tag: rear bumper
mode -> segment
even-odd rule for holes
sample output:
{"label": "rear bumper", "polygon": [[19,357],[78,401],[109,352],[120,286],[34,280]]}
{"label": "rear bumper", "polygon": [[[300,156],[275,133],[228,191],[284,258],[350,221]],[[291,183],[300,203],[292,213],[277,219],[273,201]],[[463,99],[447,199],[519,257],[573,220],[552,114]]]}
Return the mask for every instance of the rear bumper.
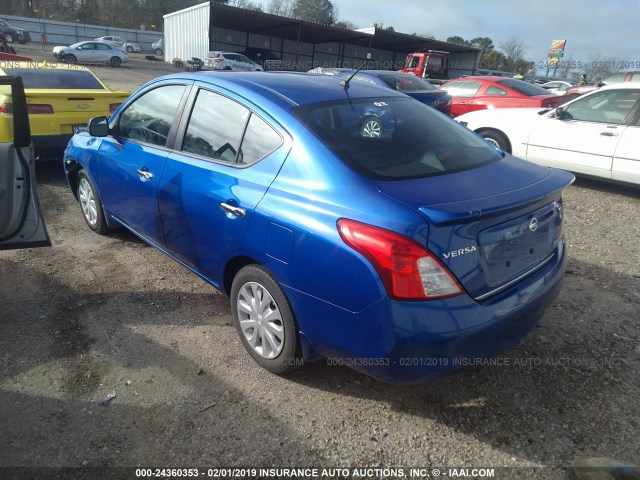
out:
{"label": "rear bumper", "polygon": [[383,381],[393,383],[406,383],[480,364],[514,346],[531,331],[560,291],[566,264],[565,242],[561,242],[552,261],[543,268],[510,288],[480,303],[466,295],[430,302],[411,302],[383,299],[361,312],[348,312],[290,289],[286,289],[299,321],[307,358],[325,357],[330,364],[347,366]]}

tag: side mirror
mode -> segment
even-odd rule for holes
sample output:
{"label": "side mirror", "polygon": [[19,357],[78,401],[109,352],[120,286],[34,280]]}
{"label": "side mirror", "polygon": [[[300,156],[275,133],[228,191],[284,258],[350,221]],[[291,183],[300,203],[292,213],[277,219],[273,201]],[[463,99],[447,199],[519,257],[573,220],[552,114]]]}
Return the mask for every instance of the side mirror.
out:
{"label": "side mirror", "polygon": [[561,106],[555,109],[551,115],[551,118],[563,119],[562,118],[564,112],[564,108]]}
{"label": "side mirror", "polygon": [[107,117],[104,116],[100,117],[95,117],[90,119],[88,123],[88,130],[90,135],[96,137],[104,137],[108,136],[109,131],[109,127]]}

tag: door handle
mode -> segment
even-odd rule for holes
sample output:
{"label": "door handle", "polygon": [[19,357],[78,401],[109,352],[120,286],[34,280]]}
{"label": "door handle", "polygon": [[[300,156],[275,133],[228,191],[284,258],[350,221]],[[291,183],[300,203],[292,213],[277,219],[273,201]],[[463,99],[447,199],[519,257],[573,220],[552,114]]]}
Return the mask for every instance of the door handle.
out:
{"label": "door handle", "polygon": [[618,136],[620,135],[616,132],[611,132],[605,131],[600,133],[601,136],[605,136],[610,137]]}
{"label": "door handle", "polygon": [[148,171],[147,167],[143,167],[143,168],[136,170],[136,173],[141,177],[139,178],[143,181],[151,180],[154,176],[151,172]]}
{"label": "door handle", "polygon": [[233,215],[235,217],[245,217],[246,214],[245,209],[238,207],[233,206],[223,202],[223,203],[220,204],[222,210],[229,214]]}

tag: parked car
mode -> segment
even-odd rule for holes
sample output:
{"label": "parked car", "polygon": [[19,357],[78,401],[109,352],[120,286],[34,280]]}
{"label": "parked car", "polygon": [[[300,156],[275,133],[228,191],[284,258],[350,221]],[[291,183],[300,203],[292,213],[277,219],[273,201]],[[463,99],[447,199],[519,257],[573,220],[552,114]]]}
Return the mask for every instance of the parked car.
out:
{"label": "parked car", "polygon": [[352,69],[343,69],[319,68],[307,73],[318,73],[326,75],[337,75],[343,78],[348,78],[355,74],[353,78],[355,80],[371,83],[398,91],[408,95],[423,103],[436,109],[448,115],[452,104],[452,97],[444,90],[435,88],[432,84],[425,80],[412,74],[392,71],[380,70],[362,70],[357,73]]}
{"label": "parked car", "polygon": [[[86,133],[74,135],[64,157],[65,174],[89,228],[100,234],[123,226],[184,265],[230,296],[232,315],[244,347],[256,362],[273,373],[284,373],[307,361],[324,357],[389,382],[408,382],[461,366],[462,359],[493,356],[514,345],[533,328],[559,291],[566,261],[562,221],[562,192],[573,180],[572,174],[539,166],[499,152],[458,123],[397,91],[363,82],[353,82],[347,90],[341,78],[293,73],[231,72],[184,72],[155,79],[139,89],[109,118],[93,118]],[[367,109],[385,108],[397,121],[394,131],[381,138],[363,137],[352,125],[361,123]]]}
{"label": "parked car", "polygon": [[[21,76],[26,94],[29,100],[28,111],[32,137],[37,158],[60,158],[74,132],[85,130],[90,118],[112,113],[131,93],[124,91],[111,91],[87,68],[79,66],[71,69],[66,65],[38,62],[7,62],[0,65],[0,78],[8,76]],[[13,99],[8,91],[0,91],[0,142],[7,142],[11,133],[11,127],[13,107]]]}
{"label": "parked car", "polygon": [[27,102],[21,77],[0,76],[0,94],[12,98],[12,113],[0,131],[0,250],[49,246],[51,245],[39,205],[28,117]]}
{"label": "parked car", "polygon": [[217,70],[240,71],[263,71],[262,67],[247,57],[239,53],[215,51],[210,51],[207,57],[206,63],[207,67]]}
{"label": "parked car", "polygon": [[572,81],[564,80],[555,80],[544,83],[540,86],[548,92],[557,95],[565,95],[567,90],[568,89],[574,86],[576,86],[576,82]]}
{"label": "parked car", "polygon": [[539,86],[521,80],[496,76],[477,76],[457,79],[444,83],[441,88],[447,91],[452,97],[451,115],[455,117],[459,115],[473,111],[486,109],[520,107],[533,107],[552,108],[558,106],[561,102],[558,96],[551,94]]}
{"label": "parked car", "polygon": [[118,68],[122,63],[126,63],[129,59],[126,52],[119,48],[103,42],[89,41],[82,41],[69,46],[57,46],[53,48],[53,57],[66,63],[105,63]]}
{"label": "parked car", "polygon": [[120,37],[114,36],[106,36],[104,37],[100,37],[95,39],[95,41],[99,41],[111,45],[115,46],[129,53],[139,53],[142,51],[142,47],[138,44],[133,42],[129,42],[125,40]]}
{"label": "parked car", "polygon": [[636,82],[640,81],[640,71],[630,71],[626,72],[618,72],[611,75],[596,84],[576,86],[570,88],[566,91],[566,95],[570,95],[574,98],[585,93],[590,92],[599,88],[602,86],[625,82]]}
{"label": "parked car", "polygon": [[540,164],[564,169],[583,175],[632,184],[640,185],[640,84],[618,83],[591,92],[555,109],[507,109],[473,112],[456,118],[471,129],[506,151]]}
{"label": "parked car", "polygon": [[0,19],[0,33],[4,34],[7,42],[12,43],[19,42],[17,43],[26,44],[31,41],[30,32],[26,30],[20,28],[14,27],[4,20]]}
{"label": "parked car", "polygon": [[165,40],[166,39],[162,38],[151,44],[153,45],[151,47],[155,55],[162,56],[164,52],[164,46]]}
{"label": "parked car", "polygon": [[263,70],[267,71],[268,70],[275,71],[282,70],[282,60],[271,51],[263,48],[247,47],[242,53],[251,60],[261,66]]}

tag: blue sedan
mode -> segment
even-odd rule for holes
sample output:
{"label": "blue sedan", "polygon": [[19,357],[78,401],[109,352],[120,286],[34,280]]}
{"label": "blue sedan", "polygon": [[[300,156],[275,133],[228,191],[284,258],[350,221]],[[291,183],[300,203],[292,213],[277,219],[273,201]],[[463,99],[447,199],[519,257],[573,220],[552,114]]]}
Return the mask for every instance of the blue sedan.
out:
{"label": "blue sedan", "polygon": [[[202,72],[173,74],[153,80],[134,93],[112,116],[91,119],[87,132],[74,135],[64,155],[65,174],[88,226],[100,235],[123,226],[230,296],[231,311],[242,344],[257,363],[273,373],[283,374],[305,362],[323,358],[389,382],[411,382],[469,364],[469,359],[493,357],[516,344],[533,328],[560,290],[566,259],[563,225],[562,191],[574,180],[570,173],[533,164],[500,152],[456,122],[396,91],[359,81],[346,86],[341,78],[290,73],[231,73]],[[377,137],[364,135],[360,126],[372,111],[385,111],[387,134]]]}

